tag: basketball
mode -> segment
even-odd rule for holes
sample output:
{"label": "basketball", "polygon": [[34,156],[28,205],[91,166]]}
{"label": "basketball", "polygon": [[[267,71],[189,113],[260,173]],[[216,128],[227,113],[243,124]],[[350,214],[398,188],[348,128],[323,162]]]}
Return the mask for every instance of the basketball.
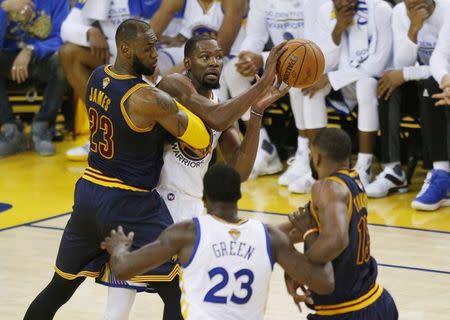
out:
{"label": "basketball", "polygon": [[284,83],[291,87],[300,88],[308,87],[316,83],[322,75],[324,71],[325,61],[324,56],[320,48],[314,42],[303,39],[294,39],[287,42],[286,45],[288,49],[283,53],[279,59],[278,70],[278,75]]}

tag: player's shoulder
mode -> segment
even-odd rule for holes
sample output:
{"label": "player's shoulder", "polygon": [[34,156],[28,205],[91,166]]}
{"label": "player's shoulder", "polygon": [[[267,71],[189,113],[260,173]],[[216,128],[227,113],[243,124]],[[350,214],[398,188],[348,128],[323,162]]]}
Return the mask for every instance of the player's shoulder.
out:
{"label": "player's shoulder", "polygon": [[311,191],[312,198],[316,201],[320,199],[326,200],[330,198],[347,198],[350,192],[344,181],[328,177],[327,178],[319,180],[313,184]]}
{"label": "player's shoulder", "polygon": [[189,87],[193,87],[191,82],[187,76],[183,74],[179,73],[172,73],[174,74],[167,75],[163,77],[157,85],[157,88],[170,93],[174,88],[178,88],[179,89]]}

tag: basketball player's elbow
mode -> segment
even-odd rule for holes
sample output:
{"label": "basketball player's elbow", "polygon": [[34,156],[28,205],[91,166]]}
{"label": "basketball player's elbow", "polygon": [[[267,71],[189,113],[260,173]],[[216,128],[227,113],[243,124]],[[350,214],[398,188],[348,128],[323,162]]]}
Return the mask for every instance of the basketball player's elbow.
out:
{"label": "basketball player's elbow", "polygon": [[322,294],[330,294],[334,292],[335,288],[335,286],[334,271],[331,263],[327,263],[327,264],[323,266],[323,268],[322,273],[323,273],[321,278],[322,280],[320,291],[321,292],[317,291],[317,293]]}

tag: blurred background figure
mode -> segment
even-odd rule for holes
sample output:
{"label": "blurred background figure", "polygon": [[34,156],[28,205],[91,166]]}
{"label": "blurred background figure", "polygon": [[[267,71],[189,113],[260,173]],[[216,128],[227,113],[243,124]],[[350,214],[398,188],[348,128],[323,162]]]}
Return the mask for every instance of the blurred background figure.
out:
{"label": "blurred background figure", "polygon": [[55,147],[52,141],[52,132],[51,128],[55,121],[58,111],[62,104],[63,98],[67,86],[57,52],[62,43],[60,36],[60,28],[69,11],[69,2],[57,0],[42,1],[22,0],[5,0],[1,2],[0,14],[0,123],[2,130],[0,137],[0,157],[14,154],[26,150],[27,146],[22,123],[14,117],[7,93],[7,84],[19,85],[33,81],[47,82],[42,104],[32,123],[31,148],[44,157],[55,154]]}

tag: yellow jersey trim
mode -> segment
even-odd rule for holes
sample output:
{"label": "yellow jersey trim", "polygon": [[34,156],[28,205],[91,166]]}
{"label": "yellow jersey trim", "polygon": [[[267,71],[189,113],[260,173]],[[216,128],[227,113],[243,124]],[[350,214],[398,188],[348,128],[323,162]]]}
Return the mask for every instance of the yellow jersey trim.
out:
{"label": "yellow jersey trim", "polygon": [[86,271],[80,271],[79,273],[75,274],[68,273],[61,270],[55,265],[54,268],[55,272],[60,276],[65,279],[69,280],[73,280],[80,277],[91,277],[95,278],[99,276],[100,273],[98,272]]}
{"label": "yellow jersey trim", "polygon": [[320,232],[320,221],[318,217],[318,215],[314,207],[314,204],[311,198],[310,207],[310,211],[318,227],[318,228]]}
{"label": "yellow jersey trim", "polygon": [[170,273],[166,275],[140,275],[132,277],[129,281],[131,282],[135,282],[139,283],[144,282],[170,282],[174,280],[174,278],[180,274],[180,267],[177,263],[174,267]]}
{"label": "yellow jersey trim", "polygon": [[118,74],[114,72],[110,69],[111,67],[111,65],[106,65],[104,68],[105,73],[109,75],[111,77],[115,79],[121,80],[125,80],[137,78],[135,76],[131,75],[124,75]]}
{"label": "yellow jersey trim", "polygon": [[143,189],[131,186],[126,184],[122,181],[118,179],[109,177],[106,176],[101,173],[96,173],[95,171],[91,171],[91,168],[86,168],[86,169],[82,177],[84,179],[91,182],[105,187],[116,188],[133,191],[140,192],[150,192],[150,190]]}
{"label": "yellow jersey trim", "polygon": [[136,132],[141,133],[150,132],[153,128],[153,126],[152,126],[145,128],[140,128],[135,125],[132,121],[127,112],[125,107],[125,103],[126,101],[129,97],[131,95],[140,89],[144,87],[149,87],[149,85],[145,83],[138,83],[127,91],[122,98],[120,104],[120,108],[123,116],[126,122],[131,129]]}
{"label": "yellow jersey trim", "polygon": [[327,315],[325,316],[333,315],[337,315],[357,311],[365,308],[372,304],[380,297],[383,292],[383,289],[380,285],[376,284],[368,292],[359,298],[346,302],[338,304],[332,305],[324,305],[314,306],[317,315]]}
{"label": "yellow jersey trim", "polygon": [[[348,188],[347,184],[341,179],[340,178],[335,176],[330,176],[332,177],[327,177],[326,180],[330,180],[342,185],[349,190],[349,196],[347,214],[348,218],[350,219],[352,215],[353,205],[353,196],[349,189]],[[348,174],[349,175],[351,176],[352,175]],[[345,172],[344,174],[346,174]]]}

